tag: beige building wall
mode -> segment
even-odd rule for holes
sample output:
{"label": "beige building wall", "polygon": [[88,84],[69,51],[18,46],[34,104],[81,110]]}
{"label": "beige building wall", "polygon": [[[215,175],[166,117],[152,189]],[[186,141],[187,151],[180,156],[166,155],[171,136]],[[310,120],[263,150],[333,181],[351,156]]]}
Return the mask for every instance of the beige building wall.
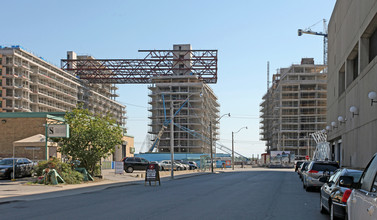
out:
{"label": "beige building wall", "polygon": [[[46,118],[0,118],[0,157],[6,158],[7,157],[12,157],[13,153],[13,142],[24,139],[37,134],[45,135],[45,127],[42,125],[46,124]],[[15,150],[15,157],[23,157],[32,158],[32,151],[25,150],[24,147],[16,147]],[[34,155],[36,160],[45,160],[45,148],[40,148],[42,150],[34,151]]]}
{"label": "beige building wall", "polygon": [[[377,59],[375,55],[377,54],[377,2],[374,0],[364,0],[362,1],[337,1],[329,24],[328,59],[329,70],[328,79],[327,125],[330,129],[328,132],[328,139],[331,143],[331,148],[334,160],[339,161],[342,166],[362,168],[366,166],[371,157],[377,152],[377,104],[371,105],[371,101],[368,97],[368,93],[372,91],[377,92]],[[349,111],[351,106],[356,107],[357,111],[355,115]],[[338,121],[339,116],[346,118],[345,124]],[[335,126],[330,125],[333,121]]]}
{"label": "beige building wall", "polygon": [[116,147],[115,150],[113,157],[114,161],[120,161],[125,157],[133,157],[134,155],[135,150],[134,143],[134,138],[133,136],[125,135],[122,139],[122,145]]}

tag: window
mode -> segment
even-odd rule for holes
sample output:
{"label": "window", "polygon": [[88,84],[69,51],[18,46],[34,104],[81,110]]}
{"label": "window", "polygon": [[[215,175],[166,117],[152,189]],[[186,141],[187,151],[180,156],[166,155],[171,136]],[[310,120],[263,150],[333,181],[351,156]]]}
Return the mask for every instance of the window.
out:
{"label": "window", "polygon": [[184,64],[179,64],[179,69],[183,69],[184,68]]}
{"label": "window", "polygon": [[184,59],[184,55],[179,55],[179,59],[182,60]]}
{"label": "window", "polygon": [[346,73],[345,72],[346,78],[346,86],[349,86],[357,77],[359,73],[358,71],[359,67],[358,59],[359,55],[358,46],[359,48],[359,43],[357,43],[349,55],[347,59],[347,62],[345,67]]}
{"label": "window", "polygon": [[372,34],[369,39],[369,62],[370,62],[376,57],[377,53],[377,28]]}
{"label": "window", "polygon": [[345,69],[344,64],[339,72],[338,85],[338,95],[341,95],[345,90]]}
{"label": "window", "polygon": [[353,80],[355,80],[357,78],[358,74],[358,65],[359,67],[358,59],[358,55],[353,59],[352,63],[353,61],[353,71],[352,69],[353,75]]}

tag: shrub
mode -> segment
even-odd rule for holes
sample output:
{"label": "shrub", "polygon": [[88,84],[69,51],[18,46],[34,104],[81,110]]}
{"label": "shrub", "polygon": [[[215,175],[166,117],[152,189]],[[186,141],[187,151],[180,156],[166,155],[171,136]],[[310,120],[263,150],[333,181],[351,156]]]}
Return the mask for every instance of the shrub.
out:
{"label": "shrub", "polygon": [[42,175],[44,169],[48,168],[51,169],[55,169],[58,173],[64,180],[67,184],[77,184],[82,182],[83,180],[83,175],[79,172],[73,170],[70,164],[64,163],[57,159],[57,158],[53,158],[47,161],[43,161],[39,162],[37,166],[34,168],[37,175],[40,176]]}

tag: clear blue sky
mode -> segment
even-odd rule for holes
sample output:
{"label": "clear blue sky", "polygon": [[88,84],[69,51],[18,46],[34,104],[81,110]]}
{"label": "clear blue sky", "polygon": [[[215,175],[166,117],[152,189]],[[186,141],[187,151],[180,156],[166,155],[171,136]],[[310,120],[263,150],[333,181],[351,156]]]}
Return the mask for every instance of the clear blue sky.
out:
{"label": "clear blue sky", "polygon": [[[172,44],[189,43],[195,49],[218,49],[218,83],[212,87],[219,99],[221,115],[230,112],[233,117],[221,119],[220,142],[231,148],[231,132],[248,125],[249,130],[243,130],[235,136],[235,150],[248,157],[265,152],[265,143],[259,140],[260,104],[267,88],[267,61],[270,61],[270,76],[280,67],[287,67],[294,63],[299,63],[302,57],[313,57],[317,63],[323,63],[323,37],[309,35],[297,37],[297,29],[304,29],[318,23],[312,27],[312,31],[323,31],[322,19],[329,20],[336,0],[247,0],[243,1],[207,0],[133,1],[124,0],[112,1],[82,0],[78,1],[68,0],[63,1],[51,0],[2,1],[2,14],[0,45],[20,45],[60,67],[60,59],[66,58],[66,51],[74,50],[79,54],[88,54],[98,58],[143,58],[143,54],[137,53],[138,49],[172,49]],[[127,105],[127,132],[135,137],[135,146],[138,151],[147,133],[148,115],[148,92],[147,85],[119,85],[120,102]]]}

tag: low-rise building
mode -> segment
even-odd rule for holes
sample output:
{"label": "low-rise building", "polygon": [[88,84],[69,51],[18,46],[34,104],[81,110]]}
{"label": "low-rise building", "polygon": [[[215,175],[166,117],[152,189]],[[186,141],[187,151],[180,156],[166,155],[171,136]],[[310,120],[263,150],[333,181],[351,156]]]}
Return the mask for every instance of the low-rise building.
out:
{"label": "low-rise building", "polygon": [[377,104],[373,102],[376,98],[377,86],[377,2],[374,0],[365,0],[361,1],[337,1],[334,8],[329,24],[328,32],[328,62],[329,68],[328,75],[327,114],[328,140],[330,143],[333,160],[339,161],[342,166],[361,168],[365,167],[371,158],[377,151]]}

